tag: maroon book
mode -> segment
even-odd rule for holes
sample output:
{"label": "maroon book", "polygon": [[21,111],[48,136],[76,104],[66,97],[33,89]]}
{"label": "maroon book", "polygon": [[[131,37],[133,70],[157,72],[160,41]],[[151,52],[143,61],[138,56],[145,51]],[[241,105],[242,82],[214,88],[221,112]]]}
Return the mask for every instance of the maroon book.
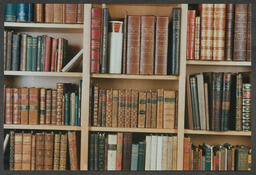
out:
{"label": "maroon book", "polygon": [[195,22],[196,10],[188,10],[188,17],[187,34],[187,51],[185,52],[187,52],[186,56],[187,54],[187,58],[188,60],[192,60],[196,59],[194,57],[195,41]]}
{"label": "maroon book", "polygon": [[51,53],[51,44],[52,40],[51,42],[52,38],[50,36],[46,36],[45,39],[45,51],[44,66],[44,70],[45,72],[49,72],[50,70]]}

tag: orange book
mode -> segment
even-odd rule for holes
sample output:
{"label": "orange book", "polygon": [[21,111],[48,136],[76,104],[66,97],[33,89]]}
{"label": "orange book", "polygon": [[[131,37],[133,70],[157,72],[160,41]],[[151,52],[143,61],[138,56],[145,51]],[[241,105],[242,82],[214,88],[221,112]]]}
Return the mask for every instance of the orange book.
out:
{"label": "orange book", "polygon": [[123,133],[118,133],[117,136],[117,146],[116,161],[116,170],[122,170],[122,155],[123,139]]}
{"label": "orange book", "polygon": [[30,133],[24,133],[23,135],[22,152],[22,170],[30,170],[31,168],[31,159],[32,143],[32,134]]}
{"label": "orange book", "polygon": [[68,141],[69,149],[70,165],[70,170],[78,170],[78,160],[77,149],[77,145],[76,132],[68,132]]}
{"label": "orange book", "polygon": [[39,107],[39,89],[37,88],[29,88],[29,124],[35,125],[39,123],[39,115],[38,117],[39,109],[38,111]]}

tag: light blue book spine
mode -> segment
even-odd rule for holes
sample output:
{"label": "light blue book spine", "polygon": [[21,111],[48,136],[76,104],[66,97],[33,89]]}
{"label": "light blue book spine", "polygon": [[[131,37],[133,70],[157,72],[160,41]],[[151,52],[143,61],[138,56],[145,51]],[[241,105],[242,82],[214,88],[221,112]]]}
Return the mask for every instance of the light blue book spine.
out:
{"label": "light blue book spine", "polygon": [[138,163],[138,155],[139,145],[137,144],[132,144],[132,148],[131,161],[131,171],[137,171]]}

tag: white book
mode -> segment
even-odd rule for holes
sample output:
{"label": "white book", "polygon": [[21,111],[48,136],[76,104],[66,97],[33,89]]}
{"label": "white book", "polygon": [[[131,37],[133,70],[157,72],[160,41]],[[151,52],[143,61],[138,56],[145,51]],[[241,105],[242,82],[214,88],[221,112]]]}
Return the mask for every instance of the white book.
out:
{"label": "white book", "polygon": [[206,123],[205,106],[204,89],[204,83],[203,74],[198,74],[197,76],[196,74],[197,82],[198,98],[199,111],[200,125],[201,130],[206,130]]}
{"label": "white book", "polygon": [[172,146],[173,144],[172,153],[172,158],[173,156],[172,163],[173,163],[172,170],[177,170],[177,136],[173,136],[173,142]]}
{"label": "white book", "polygon": [[146,148],[145,163],[145,170],[150,170],[151,156],[151,144],[152,136],[146,136]]}
{"label": "white book", "polygon": [[70,113],[70,118],[69,121],[70,119],[70,124],[71,126],[75,126],[75,92],[72,92],[70,95],[70,111],[69,109]]}
{"label": "white book", "polygon": [[3,143],[4,149],[4,153],[5,151],[9,140],[10,134],[6,134],[4,141],[4,145]]}
{"label": "white book", "polygon": [[78,59],[82,57],[80,57],[83,53],[83,49],[81,49],[67,64],[62,68],[62,72],[68,72],[72,67],[78,63],[81,59]]}
{"label": "white book", "polygon": [[167,155],[167,170],[172,170],[172,157],[173,159],[172,152],[173,154],[172,149],[173,141],[173,137],[169,136],[168,139]]}
{"label": "white book", "polygon": [[162,168],[160,169],[165,170],[167,170],[167,158],[168,154],[167,156],[168,151],[167,147],[168,149],[168,136],[163,136],[163,140],[161,141],[163,141],[162,146]]}
{"label": "white book", "polygon": [[122,51],[123,33],[122,33],[113,32],[109,33],[109,73],[112,73],[121,74],[122,62]]}
{"label": "white book", "polygon": [[162,153],[163,140],[163,136],[157,136],[157,155],[156,153],[157,159],[157,163],[156,161],[157,165],[156,170],[162,170],[162,155],[163,151]]}
{"label": "white book", "polygon": [[116,151],[117,143],[117,135],[115,134],[109,134],[108,137],[108,157],[107,170],[116,170],[116,155],[117,149]]}
{"label": "white book", "polygon": [[156,165],[157,151],[157,136],[155,135],[152,136],[151,145],[151,157],[150,170],[156,170]]}

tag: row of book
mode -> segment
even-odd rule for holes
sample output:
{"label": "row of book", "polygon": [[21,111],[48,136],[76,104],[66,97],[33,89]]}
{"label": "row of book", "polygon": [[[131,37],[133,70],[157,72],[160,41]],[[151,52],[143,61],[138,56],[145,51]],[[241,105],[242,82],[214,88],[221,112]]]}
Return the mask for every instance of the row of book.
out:
{"label": "row of book", "polygon": [[251,148],[247,146],[242,145],[238,145],[234,146],[230,144],[226,143],[222,145],[212,145],[206,144],[195,146],[197,145],[193,145],[190,137],[186,137],[184,140],[184,159],[183,164],[184,170],[194,170],[217,171],[246,171],[251,170]]}
{"label": "row of book", "polygon": [[25,124],[34,125],[38,124],[55,125],[63,125],[80,126],[81,122],[81,79],[78,86],[73,84],[64,83],[57,83],[57,89],[35,88],[5,88],[5,124]]}
{"label": "row of book", "polygon": [[191,7],[191,10],[188,10],[188,16],[187,39],[187,60],[199,60],[230,61],[251,61],[251,25],[252,21],[251,10],[251,4],[201,4],[196,7]]}
{"label": "row of book", "polygon": [[68,41],[63,38],[54,38],[50,36],[45,35],[37,36],[31,36],[27,34],[23,33],[16,33],[12,31],[4,31],[4,66],[5,70],[20,71],[28,71],[61,72],[62,68],[68,63],[67,53]]}
{"label": "row of book", "polygon": [[103,4],[103,8],[92,8],[91,15],[91,73],[113,73],[124,74],[165,75],[169,74],[174,75],[179,74],[180,33],[181,13],[181,8],[172,8],[172,17],[166,16],[157,16],[149,15],[147,16],[131,15],[126,14],[123,22],[121,21],[108,21],[109,19],[108,9]]}
{"label": "row of book", "polygon": [[79,170],[79,151],[77,146],[79,145],[76,132],[69,131],[67,132],[26,132],[10,131],[9,136],[9,170],[68,170]]}
{"label": "row of book", "polygon": [[177,120],[178,92],[173,90],[166,90],[162,89],[152,90],[123,89],[110,89],[100,88],[95,84],[91,89],[91,126],[131,128],[176,128],[177,124]]}
{"label": "row of book", "polygon": [[204,130],[227,131],[225,130],[250,131],[251,129],[251,87],[249,73],[232,73],[226,72],[224,73],[220,72],[218,73],[210,72],[187,76],[187,93],[188,127],[189,129]]}
{"label": "row of book", "polygon": [[63,23],[67,24],[80,23],[84,23],[84,4],[43,4],[35,3],[37,4],[27,3],[20,3],[14,4],[7,3],[5,6],[5,21],[8,22],[26,22],[47,23]]}
{"label": "row of book", "polygon": [[145,137],[136,141],[133,137],[132,133],[119,133],[115,134],[97,133],[91,133],[89,140],[89,170],[119,170],[127,171],[160,170],[177,170],[177,136],[159,135],[147,135],[145,140]]}

